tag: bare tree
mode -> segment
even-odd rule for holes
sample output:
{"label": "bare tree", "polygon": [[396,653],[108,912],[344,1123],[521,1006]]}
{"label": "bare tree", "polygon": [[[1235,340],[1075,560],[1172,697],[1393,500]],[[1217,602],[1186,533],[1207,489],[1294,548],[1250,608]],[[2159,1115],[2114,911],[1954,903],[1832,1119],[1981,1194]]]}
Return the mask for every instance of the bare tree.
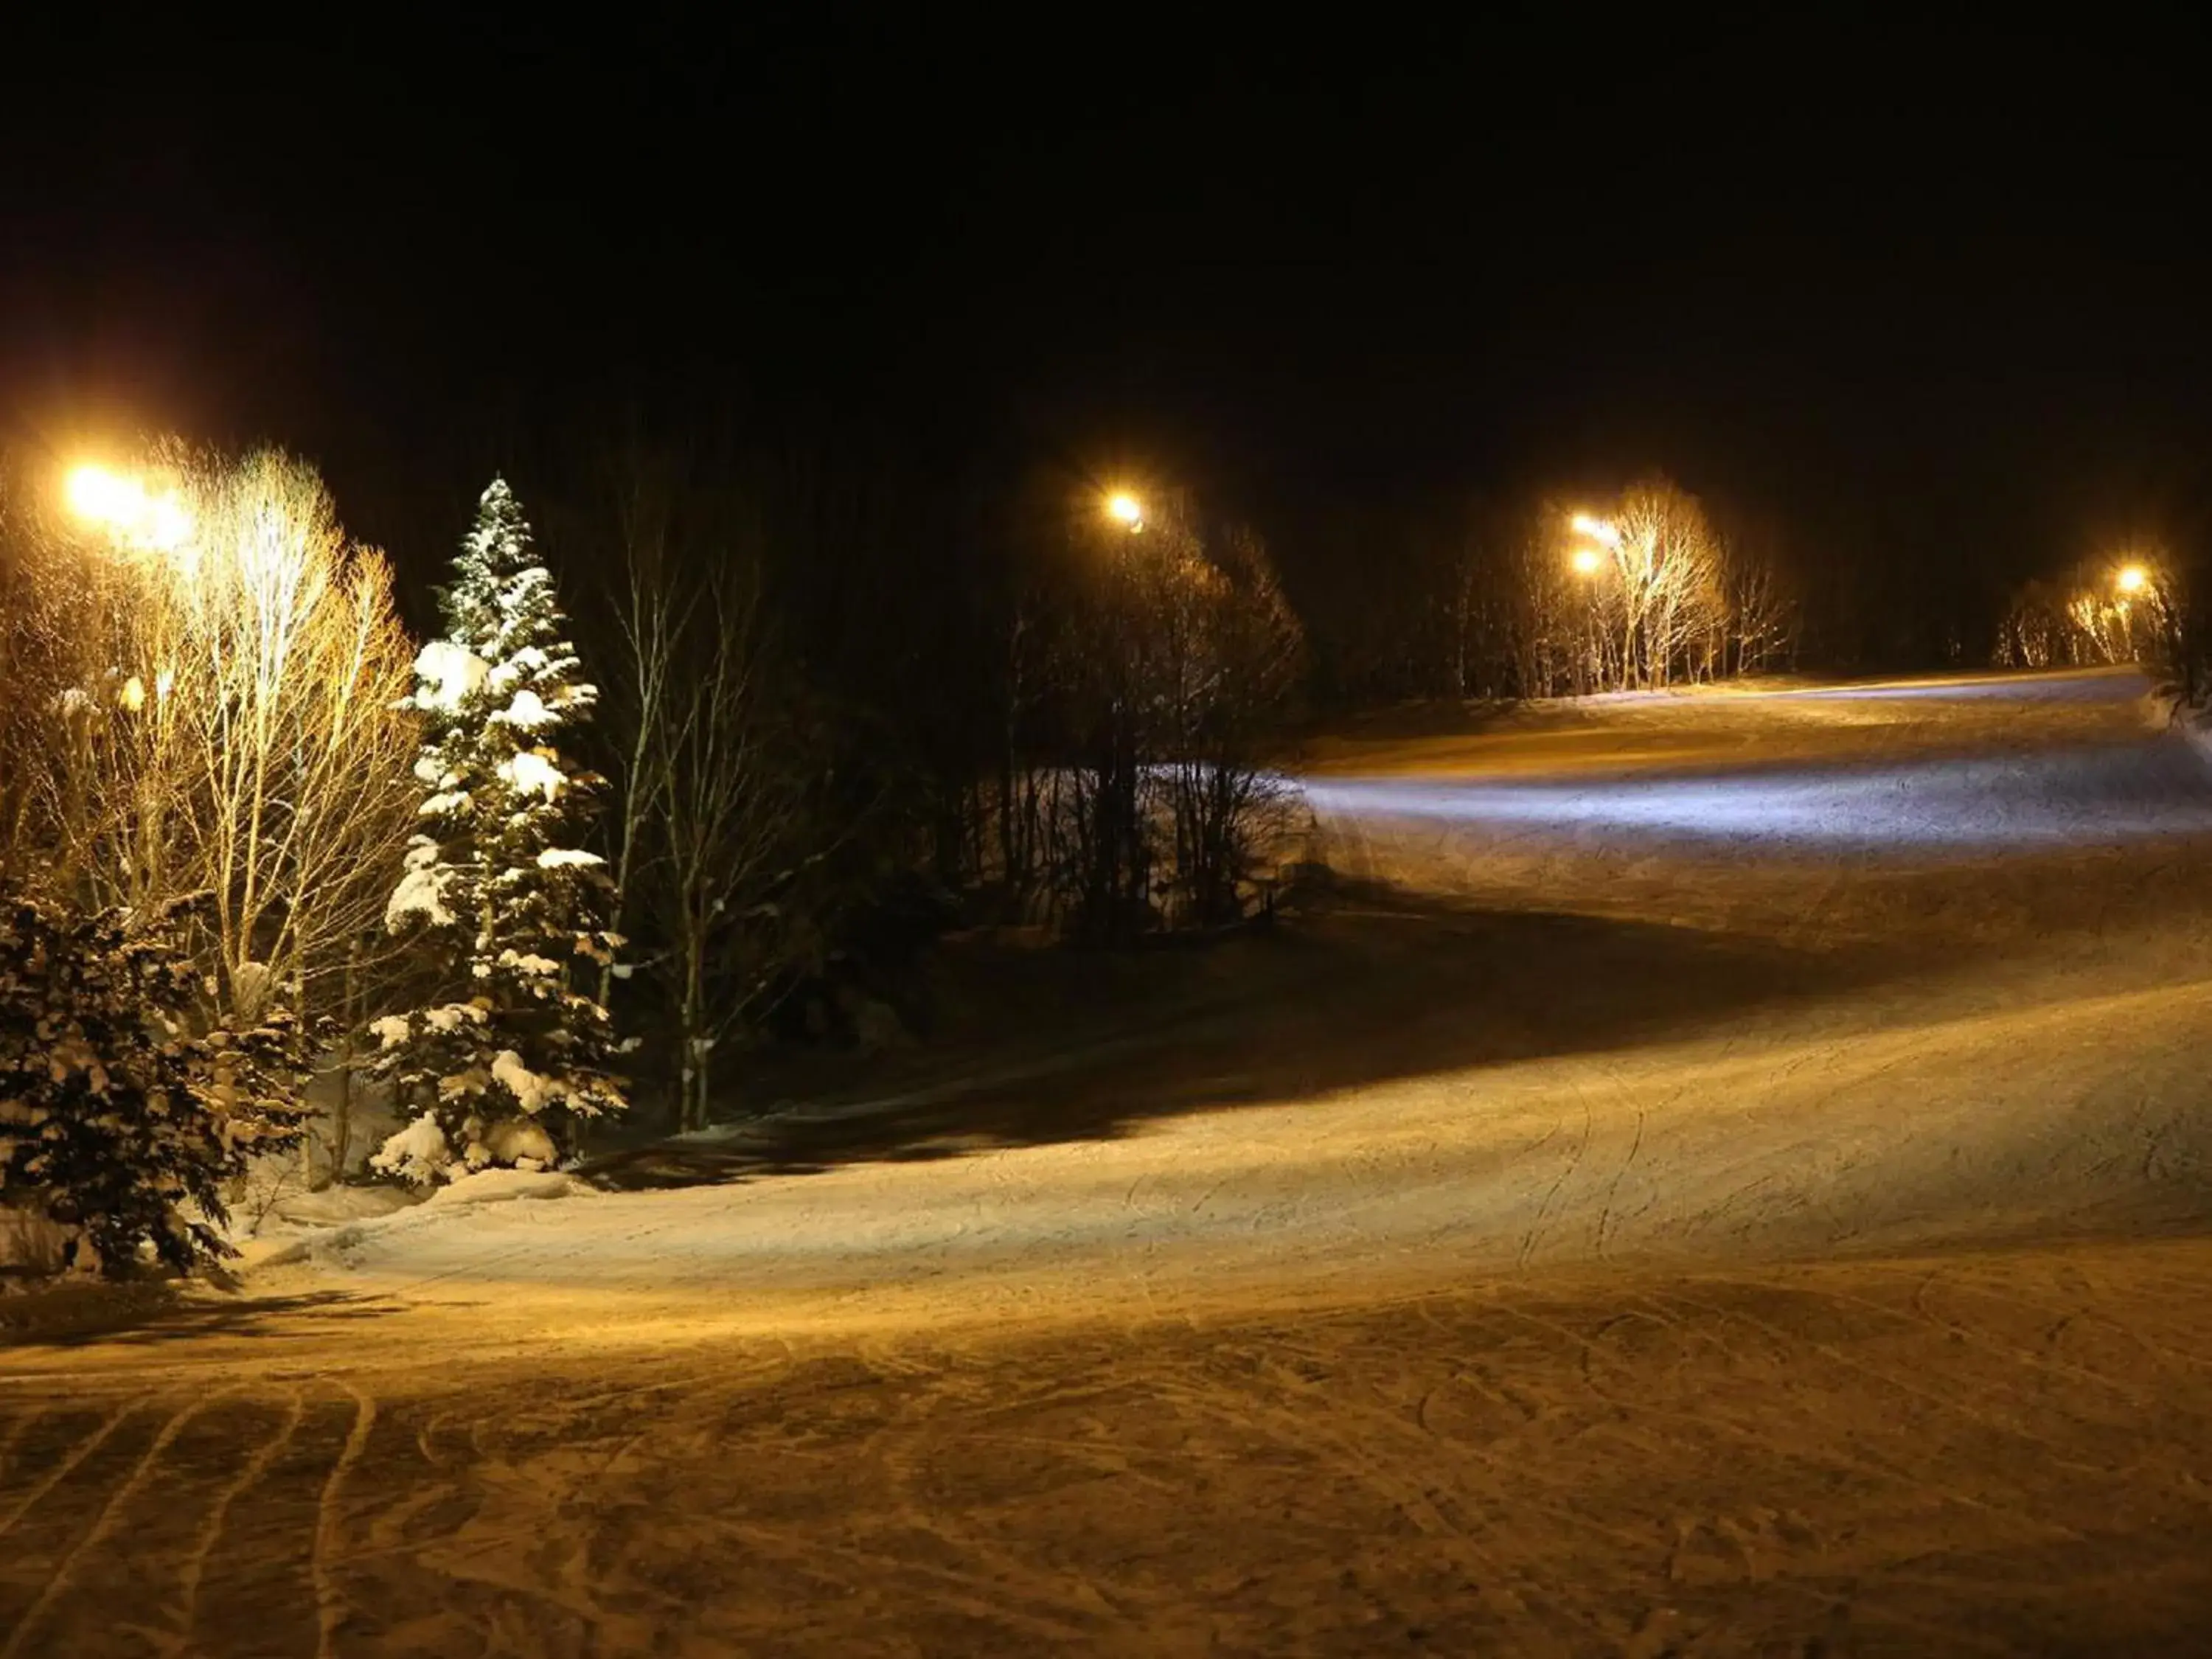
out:
{"label": "bare tree", "polygon": [[793,739],[792,689],[781,671],[764,611],[756,528],[744,507],[687,489],[654,460],[633,465],[620,507],[623,562],[616,618],[621,662],[609,720],[620,750],[615,878],[623,915],[647,923],[661,951],[653,965],[666,994],[678,1054],[678,1123],[686,1129],[705,1124],[714,1088],[714,1056],[757,1016],[800,927],[791,885],[823,848],[800,845],[815,787]]}
{"label": "bare tree", "polygon": [[1666,686],[1678,678],[1696,678],[1711,672],[1710,645],[1717,619],[1725,614],[1718,541],[1696,499],[1663,480],[1638,486],[1628,493],[1610,520],[1612,565],[1616,581],[1607,592],[1620,624],[1621,679],[1627,685]]}
{"label": "bare tree", "polygon": [[1788,665],[1795,658],[1798,609],[1797,596],[1788,588],[1777,562],[1731,543],[1727,548],[1725,574],[1725,672],[1741,675],[1755,675]]}
{"label": "bare tree", "polygon": [[1042,615],[1047,601],[1033,588],[1025,588],[1013,597],[1002,629],[1003,650],[998,663],[1001,726],[996,779],[993,780],[984,810],[995,833],[992,838],[994,862],[978,868],[996,878],[1009,915],[1028,920],[1033,907],[1044,898],[1052,850],[1054,771],[1041,757],[1049,745],[1045,726],[1051,713],[1048,665],[1037,647],[1046,635]]}
{"label": "bare tree", "polygon": [[775,952],[763,947],[763,934],[781,932],[774,896],[792,859],[805,791],[789,757],[779,751],[779,723],[756,581],[726,568],[703,580],[685,609],[677,641],[682,678],[654,734],[659,778],[657,836],[662,866],[653,890],[670,947],[682,1071],[679,1120],[684,1128],[702,1127],[708,1118],[714,1052],[741,1026],[765,988]]}
{"label": "bare tree", "polygon": [[[1035,749],[1053,764],[1020,773],[1044,799],[1042,836],[1052,915],[1070,932],[1095,944],[1121,944],[1161,922],[1221,923],[1241,915],[1281,787],[1265,762],[1283,735],[1288,702],[1302,669],[1303,635],[1256,538],[1233,530],[1208,545],[1180,502],[1156,503],[1139,528],[1103,520],[1078,529],[1061,583],[1041,603],[1021,680],[1041,688]],[[1005,796],[1016,801],[1017,769],[1010,760]]]}
{"label": "bare tree", "polygon": [[5,674],[5,697],[0,700],[0,786],[8,800],[9,858],[35,887],[100,909],[117,905],[141,908],[181,892],[167,880],[167,839],[175,791],[167,776],[159,716],[169,688],[151,670],[144,642],[161,595],[153,571],[136,550],[110,544],[54,509],[58,478],[10,477],[0,565],[0,674]]}
{"label": "bare tree", "polygon": [[[686,619],[685,603],[671,557],[672,489],[664,469],[638,453],[630,455],[617,505],[623,586],[616,605],[621,678],[611,710],[618,742],[611,927],[620,936],[629,930],[641,866],[647,857],[648,832],[665,810],[671,751],[665,738]],[[615,963],[600,969],[598,1001],[608,1004]]]}
{"label": "bare tree", "polygon": [[266,451],[233,466],[200,468],[193,480],[194,535],[172,562],[155,627],[155,724],[173,730],[179,817],[191,875],[214,895],[219,971],[227,1006],[248,1012],[281,981],[310,1001],[319,983],[343,975],[358,941],[382,913],[388,882],[412,821],[415,730],[398,704],[410,690],[411,651],[392,610],[388,566],[344,536],[321,482],[303,463]]}
{"label": "bare tree", "polygon": [[1280,740],[1288,705],[1302,667],[1303,633],[1276,581],[1264,548],[1249,532],[1227,532],[1211,558],[1186,555],[1165,586],[1164,666],[1168,681],[1160,777],[1174,835],[1174,884],[1187,917],[1204,926],[1235,921],[1245,914],[1245,886],[1261,866],[1281,815],[1286,788],[1267,763],[1270,748]]}
{"label": "bare tree", "polygon": [[337,975],[382,906],[384,865],[407,829],[411,728],[395,704],[408,687],[410,647],[395,618],[384,560],[348,541],[313,470],[271,452],[230,463],[168,453],[128,489],[159,508],[159,533],[124,520],[87,526],[47,517],[15,541],[7,647],[12,668],[38,687],[11,712],[15,831],[46,848],[46,883],[94,905],[149,909],[191,892],[207,891],[206,955],[223,1011],[253,1015],[282,982],[295,1001]]}
{"label": "bare tree", "polygon": [[390,955],[364,945],[385,899],[385,872],[410,822],[411,724],[394,705],[407,688],[410,647],[395,618],[385,562],[343,537],[319,480],[302,464],[268,453],[234,463],[167,450],[135,478],[98,475],[104,513],[63,511],[61,478],[13,479],[0,541],[0,787],[9,871],[82,910],[177,915],[221,1017],[253,1020],[280,1000],[299,1012],[338,1015],[337,1159],[341,1160],[352,1036]]}
{"label": "bare tree", "polygon": [[1785,648],[1790,617],[1769,561],[1737,556],[1692,498],[1662,479],[1631,490],[1609,517],[1595,518],[1552,497],[1516,514],[1478,513],[1457,553],[1433,575],[1443,629],[1443,689],[1459,697],[1555,696],[1641,685],[1656,687],[1730,672],[1748,649],[1763,661]]}
{"label": "bare tree", "polygon": [[2101,561],[2084,561],[2057,583],[2031,580],[2015,592],[2000,624],[1993,657],[1999,665],[2035,668],[2137,663],[2168,670],[2178,665],[2185,611],[2176,574],[2165,561],[2124,561],[2118,566]]}
{"label": "bare tree", "polygon": [[1160,852],[1146,800],[1146,766],[1158,754],[1164,707],[1173,696],[1173,643],[1164,625],[1176,611],[1177,583],[1186,579],[1196,554],[1195,543],[1178,514],[1160,510],[1154,522],[1130,530],[1107,520],[1085,524],[1073,542],[1073,565],[1051,611],[1047,659],[1056,690],[1061,761],[1054,791],[1054,884],[1065,923],[1093,944],[1124,944],[1151,925],[1154,869]]}

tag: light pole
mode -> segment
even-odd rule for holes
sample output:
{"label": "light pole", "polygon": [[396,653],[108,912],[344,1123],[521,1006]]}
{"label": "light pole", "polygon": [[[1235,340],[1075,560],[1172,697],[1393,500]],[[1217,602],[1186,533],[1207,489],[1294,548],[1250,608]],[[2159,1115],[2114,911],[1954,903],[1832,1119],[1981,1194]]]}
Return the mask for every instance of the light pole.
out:
{"label": "light pole", "polygon": [[1145,522],[1142,504],[1134,495],[1125,491],[1115,491],[1107,497],[1104,507],[1107,516],[1132,533],[1141,532]]}

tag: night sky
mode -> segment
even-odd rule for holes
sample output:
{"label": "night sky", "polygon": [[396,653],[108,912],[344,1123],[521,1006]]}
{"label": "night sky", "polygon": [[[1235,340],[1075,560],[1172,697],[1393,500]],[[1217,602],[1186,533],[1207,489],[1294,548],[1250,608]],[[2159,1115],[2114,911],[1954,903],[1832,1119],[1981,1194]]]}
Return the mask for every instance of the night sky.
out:
{"label": "night sky", "polygon": [[1379,522],[1408,500],[1553,484],[1602,489],[1652,467],[1776,518],[1818,556],[1996,582],[2135,537],[2188,543],[2212,526],[2212,275],[2203,255],[2194,40],[1987,35],[1921,21],[1601,27],[1596,14],[1498,10],[1452,35],[1361,25],[1357,13],[1230,35],[1100,14],[966,35],[919,23],[552,40],[468,24],[301,48],[156,46],[14,88],[0,199],[0,392],[13,438],[61,449],[162,428],[225,442],[277,439],[321,463],[352,526],[411,562],[443,556],[483,476],[567,434],[630,417],[740,429],[780,443],[857,433],[973,491],[1042,465],[1082,475],[1128,465],[1200,489],[1294,549],[1313,525]]}

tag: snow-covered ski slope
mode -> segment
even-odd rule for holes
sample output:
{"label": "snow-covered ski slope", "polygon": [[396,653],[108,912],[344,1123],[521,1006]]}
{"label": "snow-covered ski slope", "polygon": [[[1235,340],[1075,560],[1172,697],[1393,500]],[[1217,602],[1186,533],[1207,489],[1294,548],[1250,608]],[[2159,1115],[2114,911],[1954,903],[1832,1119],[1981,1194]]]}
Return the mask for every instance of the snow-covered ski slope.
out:
{"label": "snow-covered ski slope", "polygon": [[[627,1307],[711,1297],[716,1316],[744,1317],[745,1293],[835,1291],[846,1317],[957,1288],[969,1314],[1065,1272],[1096,1298],[1211,1289],[1229,1275],[1297,1289],[1316,1279],[1652,1257],[1691,1263],[1970,1243],[2035,1231],[2187,1221],[2204,1197],[2187,1175],[2212,1132],[2198,1133],[2199,980],[2212,966],[2197,854],[2212,845],[2212,775],[2185,740],[2153,729],[2138,678],[2113,674],[1989,685],[1845,689],[1830,696],[1674,697],[1544,712],[1443,754],[1390,746],[1335,757],[1308,785],[1334,866],[1352,883],[1312,924],[1318,975],[1274,989],[1309,1029],[1282,1032],[1282,1010],[1223,999],[1100,1070],[1134,1091],[1172,1077],[1176,1109],[1156,1115],[1139,1099],[1103,1133],[1052,1143],[1052,1095],[1091,1085],[1048,1074],[975,1093],[1021,1098],[1044,1133],[994,1135],[957,1092],[875,1158],[860,1102],[857,1139],[806,1176],[410,1216],[324,1250],[356,1283],[474,1297],[486,1285],[615,1291]],[[1491,744],[1512,755],[1510,773],[1485,775]],[[804,1124],[775,1132],[805,1152]]]}
{"label": "snow-covered ski slope", "polygon": [[[1317,746],[1307,782],[1334,884],[1285,937],[1223,952],[1141,1025],[1065,1052],[784,1118],[612,1171],[613,1191],[434,1206],[354,1229],[136,1334],[0,1354],[0,1619],[23,1652],[217,1651],[248,1630],[224,1586],[283,1584],[257,1651],[1346,1652],[2186,1652],[2212,1590],[2212,768],[2157,717],[2140,678],[2118,673],[1621,699],[1502,714],[1472,732],[1363,732]],[[118,1597],[143,1605],[142,1638],[115,1624]]]}

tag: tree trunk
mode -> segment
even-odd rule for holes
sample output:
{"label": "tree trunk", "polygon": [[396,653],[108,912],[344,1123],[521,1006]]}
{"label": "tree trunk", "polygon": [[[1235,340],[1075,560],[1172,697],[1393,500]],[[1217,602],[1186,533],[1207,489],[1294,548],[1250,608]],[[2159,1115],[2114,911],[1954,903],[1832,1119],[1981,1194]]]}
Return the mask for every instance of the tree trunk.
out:
{"label": "tree trunk", "polygon": [[679,1102],[679,1130],[686,1132],[705,1127],[708,1068],[701,1028],[703,1017],[702,931],[688,926],[681,946],[684,955],[684,979],[679,1012],[681,1066]]}

